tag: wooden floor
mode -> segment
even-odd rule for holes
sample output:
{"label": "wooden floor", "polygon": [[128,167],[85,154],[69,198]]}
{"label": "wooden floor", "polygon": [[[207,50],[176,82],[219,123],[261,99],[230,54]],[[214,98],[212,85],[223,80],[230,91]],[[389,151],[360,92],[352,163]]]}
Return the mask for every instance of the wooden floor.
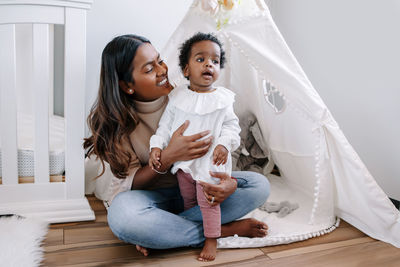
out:
{"label": "wooden floor", "polygon": [[107,224],[106,211],[101,201],[92,196],[88,196],[89,201],[96,214],[96,220],[91,222],[83,222],[51,225],[44,245],[45,255],[44,266],[180,266],[202,266],[206,265],[221,266],[266,266],[270,267],[277,266],[305,266],[309,267],[316,266],[380,266],[378,267],[400,266],[400,250],[386,243],[372,239],[342,220],[339,228],[329,234],[301,242],[284,245],[260,248],[238,249],[219,249],[217,255],[217,259],[209,263],[203,263],[196,260],[199,249],[186,248],[158,251],[151,251],[151,256],[145,257],[137,252],[134,246],[123,242],[114,237]]}

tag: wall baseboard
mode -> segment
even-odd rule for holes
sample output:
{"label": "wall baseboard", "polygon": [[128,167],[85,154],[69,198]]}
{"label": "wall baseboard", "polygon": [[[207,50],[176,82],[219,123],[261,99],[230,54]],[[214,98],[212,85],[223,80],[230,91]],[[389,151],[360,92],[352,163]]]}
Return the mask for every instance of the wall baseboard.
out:
{"label": "wall baseboard", "polygon": [[400,201],[395,199],[389,198],[395,206],[396,208],[400,210]]}

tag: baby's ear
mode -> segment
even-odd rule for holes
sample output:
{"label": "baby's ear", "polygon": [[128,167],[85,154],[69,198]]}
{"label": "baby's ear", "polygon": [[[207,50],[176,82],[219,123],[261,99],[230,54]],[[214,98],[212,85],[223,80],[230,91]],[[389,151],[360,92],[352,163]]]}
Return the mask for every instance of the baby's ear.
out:
{"label": "baby's ear", "polygon": [[190,74],[188,66],[188,64],[186,64],[183,70],[183,73],[184,77],[188,79],[188,78]]}

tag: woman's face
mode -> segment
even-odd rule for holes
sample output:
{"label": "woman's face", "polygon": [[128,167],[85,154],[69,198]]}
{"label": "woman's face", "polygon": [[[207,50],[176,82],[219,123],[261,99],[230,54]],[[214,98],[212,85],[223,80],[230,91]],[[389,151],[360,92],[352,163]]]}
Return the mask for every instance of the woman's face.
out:
{"label": "woman's face", "polygon": [[152,45],[148,43],[143,43],[137,50],[133,62],[133,72],[132,74],[134,83],[128,83],[129,87],[133,89],[133,96],[135,100],[144,101],[152,101],[157,99],[162,96],[168,95],[173,88],[168,80],[168,67],[160,58],[159,54]]}

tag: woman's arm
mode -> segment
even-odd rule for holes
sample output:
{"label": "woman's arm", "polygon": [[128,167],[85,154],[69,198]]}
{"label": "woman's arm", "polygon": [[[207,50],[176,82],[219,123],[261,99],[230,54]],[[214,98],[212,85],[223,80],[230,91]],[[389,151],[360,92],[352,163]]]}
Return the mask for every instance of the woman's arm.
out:
{"label": "woman's arm", "polygon": [[162,176],[162,174],[159,174],[152,170],[150,166],[146,165],[137,170],[137,171],[134,177],[132,185],[132,189],[138,190],[147,188],[148,186],[154,182],[154,180]]}
{"label": "woman's arm", "polygon": [[212,143],[212,136],[200,141],[197,140],[209,134],[209,131],[204,131],[200,133],[189,136],[183,136],[184,131],[186,130],[189,124],[189,121],[185,121],[173,134],[167,147],[162,151],[161,156],[161,168],[157,169],[157,170],[162,172],[169,169],[174,162],[179,161],[185,161],[190,160],[201,157],[207,153]]}
{"label": "woman's arm", "polygon": [[173,134],[167,147],[161,152],[161,167],[157,169],[158,173],[150,168],[148,165],[139,168],[135,174],[132,185],[132,189],[145,189],[157,179],[162,179],[163,174],[159,174],[168,171],[173,163],[177,161],[195,159],[193,158],[198,158],[206,154],[209,149],[212,142],[212,137],[210,137],[200,141],[196,141],[210,133],[206,131],[190,136],[182,136],[189,124],[189,121],[187,121],[179,127]]}

